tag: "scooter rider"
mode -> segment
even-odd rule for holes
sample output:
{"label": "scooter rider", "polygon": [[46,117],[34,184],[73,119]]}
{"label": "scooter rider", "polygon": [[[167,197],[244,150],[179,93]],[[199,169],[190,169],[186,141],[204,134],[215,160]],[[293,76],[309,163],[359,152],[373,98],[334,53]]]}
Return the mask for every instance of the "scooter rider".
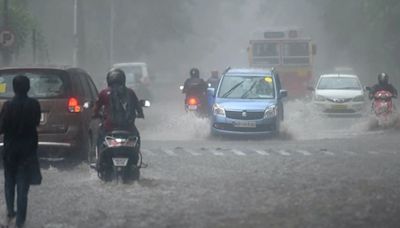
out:
{"label": "scooter rider", "polygon": [[393,85],[389,83],[389,78],[388,74],[384,73],[380,73],[379,75],[378,73],[378,84],[375,84],[371,89],[369,92],[369,98],[372,99],[374,95],[377,91],[387,91],[393,94],[394,97],[397,98],[398,93],[396,89]]}
{"label": "scooter rider", "polygon": [[211,75],[209,79],[208,77],[207,83],[210,84],[210,87],[216,89],[218,86],[220,80],[219,76],[219,72],[217,70],[213,70],[212,72],[211,70]]}
{"label": "scooter rider", "polygon": [[140,139],[139,132],[135,125],[135,118],[144,118],[142,107],[135,93],[132,89],[126,87],[125,83],[126,81],[125,73],[121,70],[113,67],[107,74],[107,81],[108,87],[100,92],[94,107],[94,118],[102,117],[102,125],[100,130],[99,128],[98,146],[101,146],[105,134],[114,130],[123,130],[132,132],[137,134],[139,146],[140,144]]}
{"label": "scooter rider", "polygon": [[203,103],[207,102],[206,101],[207,84],[204,80],[200,78],[200,71],[196,68],[192,68],[190,71],[190,78],[188,79],[184,82],[184,86],[182,92],[186,94],[186,98],[185,101],[188,97],[193,96],[198,97],[201,101]]}

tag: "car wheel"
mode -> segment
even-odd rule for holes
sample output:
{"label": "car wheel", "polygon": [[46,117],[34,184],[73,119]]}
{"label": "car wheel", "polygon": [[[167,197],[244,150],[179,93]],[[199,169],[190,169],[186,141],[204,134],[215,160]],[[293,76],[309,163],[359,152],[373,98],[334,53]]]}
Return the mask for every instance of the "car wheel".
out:
{"label": "car wheel", "polygon": [[275,137],[279,137],[280,133],[280,128],[281,122],[279,118],[277,118],[275,122],[275,128],[273,134]]}

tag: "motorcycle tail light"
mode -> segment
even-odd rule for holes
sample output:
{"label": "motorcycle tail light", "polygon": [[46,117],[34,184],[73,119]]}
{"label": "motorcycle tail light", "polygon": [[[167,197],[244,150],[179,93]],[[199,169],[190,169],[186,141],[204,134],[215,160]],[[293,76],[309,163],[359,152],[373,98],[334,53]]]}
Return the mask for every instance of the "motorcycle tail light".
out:
{"label": "motorcycle tail light", "polygon": [[197,99],[195,98],[189,98],[188,100],[188,104],[191,105],[197,105],[198,103]]}
{"label": "motorcycle tail light", "polygon": [[121,138],[117,138],[109,136],[106,136],[105,141],[107,147],[119,147],[123,146],[128,147],[135,147],[137,143],[138,139],[137,137]]}

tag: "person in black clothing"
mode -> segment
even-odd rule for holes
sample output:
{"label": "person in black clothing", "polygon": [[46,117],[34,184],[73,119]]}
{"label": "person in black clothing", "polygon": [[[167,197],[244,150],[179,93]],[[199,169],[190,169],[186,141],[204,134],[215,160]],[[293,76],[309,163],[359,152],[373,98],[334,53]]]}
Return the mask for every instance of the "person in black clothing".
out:
{"label": "person in black clothing", "polygon": [[202,105],[204,103],[203,107],[206,107],[207,99],[207,84],[204,80],[200,78],[200,73],[198,69],[193,67],[190,71],[190,78],[186,79],[182,92],[186,95],[185,102],[190,97],[195,97],[199,99]]}
{"label": "person in black clothing", "polygon": [[[10,101],[4,103],[0,116],[1,119],[0,126],[1,133],[4,133],[4,147],[3,158],[5,181],[5,193],[7,209],[8,223],[16,216],[16,227],[23,227],[26,219],[27,210],[28,194],[32,178],[32,168],[34,163],[38,162],[37,153],[38,140],[37,127],[40,123],[41,110],[39,102],[35,99],[29,98],[27,94],[30,88],[30,81],[26,76],[18,75],[13,80],[13,87],[15,95]],[[17,211],[14,210],[15,192],[15,187],[17,191]]]}
{"label": "person in black clothing", "polygon": [[371,100],[372,99],[375,93],[379,91],[387,91],[393,94],[394,97],[397,97],[398,93],[395,87],[389,83],[389,78],[388,74],[384,73],[380,73],[379,75],[378,73],[378,84],[375,84],[371,89],[369,92],[369,96]]}
{"label": "person in black clothing", "polygon": [[207,81],[208,84],[210,84],[210,87],[216,89],[217,89],[218,86],[220,81],[219,74],[220,73],[216,70],[215,70],[211,72],[211,76],[210,77]]}

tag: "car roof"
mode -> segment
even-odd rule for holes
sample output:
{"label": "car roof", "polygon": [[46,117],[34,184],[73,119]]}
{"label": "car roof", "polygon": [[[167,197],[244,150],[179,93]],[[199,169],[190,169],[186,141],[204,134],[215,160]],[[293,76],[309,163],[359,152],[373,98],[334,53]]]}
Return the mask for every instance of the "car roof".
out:
{"label": "car roof", "polygon": [[128,62],[126,63],[116,63],[112,65],[115,67],[130,66],[143,66],[147,64],[144,62]]}
{"label": "car roof", "polygon": [[272,75],[273,73],[273,69],[263,68],[234,68],[230,69],[224,74],[231,75],[250,76],[259,76]]}
{"label": "car roof", "polygon": [[340,77],[353,78],[358,78],[358,76],[357,75],[349,74],[323,74],[325,75],[321,75],[320,78],[336,77]]}
{"label": "car roof", "polygon": [[77,69],[81,69],[72,66],[66,65],[37,65],[31,66],[27,65],[29,66],[18,66],[6,67],[0,68],[0,70],[29,70],[36,69],[61,70],[66,70]]}

